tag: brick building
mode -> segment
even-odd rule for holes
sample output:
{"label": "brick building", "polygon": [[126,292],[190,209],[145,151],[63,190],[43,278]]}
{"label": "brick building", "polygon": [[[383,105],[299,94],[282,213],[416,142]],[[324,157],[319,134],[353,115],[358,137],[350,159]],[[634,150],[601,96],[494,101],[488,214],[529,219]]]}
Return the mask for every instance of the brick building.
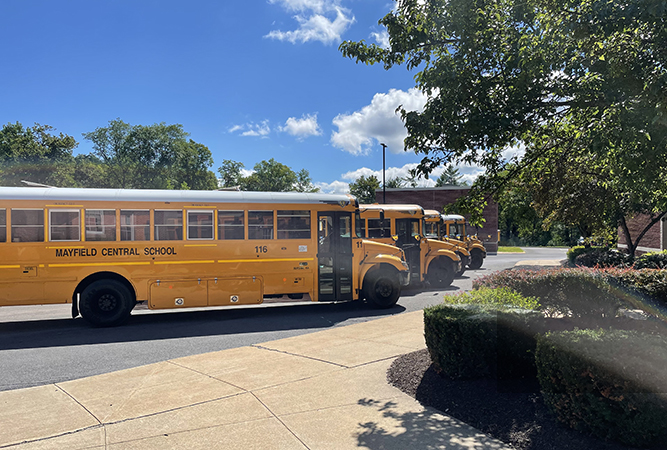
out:
{"label": "brick building", "polygon": [[[431,209],[442,211],[444,206],[454,203],[458,198],[467,195],[469,188],[458,186],[444,186],[446,187],[423,188],[393,188],[386,189],[386,204],[417,204],[421,206],[425,209]],[[498,205],[493,200],[489,200],[483,212],[483,216],[486,221],[480,228],[470,226],[468,230],[468,234],[477,234],[480,240],[482,240],[487,251],[487,253],[496,254],[498,249]],[[383,190],[379,188],[376,192],[376,201],[383,204]]]}
{"label": "brick building", "polygon": [[[640,242],[634,255],[639,255],[650,252],[662,251],[667,249],[667,215],[649,229]],[[643,214],[627,220],[628,227],[633,240],[651,221],[650,216]],[[627,249],[628,247],[625,236],[620,226],[618,232],[618,243],[617,245],[619,249]]]}

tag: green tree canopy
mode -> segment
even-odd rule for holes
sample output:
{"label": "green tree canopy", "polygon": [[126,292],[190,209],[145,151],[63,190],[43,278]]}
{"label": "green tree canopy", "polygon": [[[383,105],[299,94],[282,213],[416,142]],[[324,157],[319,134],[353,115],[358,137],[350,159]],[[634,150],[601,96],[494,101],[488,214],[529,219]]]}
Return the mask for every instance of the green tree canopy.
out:
{"label": "green tree canopy", "polygon": [[205,146],[186,139],[188,135],[180,124],[168,125],[161,123],[147,126],[139,125],[131,125],[118,119],[109,122],[109,126],[98,128],[91,132],[83,134],[84,138],[93,142],[93,154],[100,158],[105,167],[108,187],[127,188],[146,188],[177,189],[186,188],[213,189],[217,187],[214,174],[207,169],[213,164],[210,151]]}
{"label": "green tree canopy", "polygon": [[55,135],[51,126],[36,124],[32,127],[23,128],[23,124],[17,123],[4,125],[0,131],[0,184],[8,186],[19,186],[23,180],[49,185],[62,187],[73,185],[73,150],[78,144],[74,138],[62,133]]}
{"label": "green tree canopy", "polygon": [[[428,98],[423,111],[400,111],[408,132],[404,147],[424,155],[417,170],[426,175],[441,164],[467,163],[483,167],[487,172],[473,186],[469,209],[479,221],[484,193],[499,193],[509,180],[545,167],[565,156],[579,165],[591,160],[597,175],[587,179],[615,197],[624,218],[638,212],[657,214],[667,209],[663,178],[667,168],[667,3],[661,0],[399,0],[396,9],[379,21],[389,31],[389,49],[360,42],[344,42],[340,48],[344,55],[368,64],[381,63],[388,69],[399,63],[417,71],[416,85]],[[526,149],[519,157],[507,159],[505,151],[511,147]],[[550,190],[555,200],[563,191]]]}
{"label": "green tree canopy", "polygon": [[268,161],[264,160],[255,164],[253,173],[246,177],[242,176],[241,170],[244,166],[242,163],[231,160],[224,160],[218,171],[221,176],[221,185],[224,187],[230,187],[239,186],[241,190],[248,191],[290,192],[318,192],[320,189],[314,186],[310,177],[309,173],[306,169],[302,169],[297,173],[290,168],[272,158]]}
{"label": "green tree canopy", "polygon": [[467,186],[467,183],[461,181],[461,176],[458,169],[452,165],[448,165],[443,172],[438,178],[435,185],[437,187],[441,187],[450,185],[461,186]]}
{"label": "green tree canopy", "polygon": [[371,204],[376,202],[376,190],[380,188],[380,183],[376,176],[372,175],[366,177],[362,175],[362,176],[349,185],[350,194],[356,198],[360,204]]}

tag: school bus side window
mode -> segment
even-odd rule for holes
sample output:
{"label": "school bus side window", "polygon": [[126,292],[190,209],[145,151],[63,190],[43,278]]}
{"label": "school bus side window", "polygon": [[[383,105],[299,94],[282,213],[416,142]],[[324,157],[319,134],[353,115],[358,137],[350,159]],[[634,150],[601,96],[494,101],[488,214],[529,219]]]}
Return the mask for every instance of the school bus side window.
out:
{"label": "school bus side window", "polygon": [[183,232],[183,215],[181,210],[155,210],[154,215],[154,240],[182,240]]}
{"label": "school bus side window", "polygon": [[278,239],[310,239],[311,235],[310,218],[310,211],[306,210],[277,210],[277,233]]}
{"label": "school bus side window", "polygon": [[262,239],[273,239],[273,211],[248,211],[248,238],[253,240]]}
{"label": "school bus side window", "polygon": [[6,210],[4,209],[0,209],[0,242],[6,242],[7,237],[6,216]]}
{"label": "school bus side window", "polygon": [[369,238],[378,238],[389,237],[391,236],[390,225],[390,220],[388,219],[383,220],[377,219],[368,219],[368,225],[367,232]]}
{"label": "school bus side window", "polygon": [[121,210],[120,214],[121,228],[121,241],[146,241],[150,240],[150,215],[148,210]]}
{"label": "school bus side window", "polygon": [[218,211],[218,239],[223,240],[242,240],[245,238],[244,227],[244,211]]}
{"label": "school bus side window", "polygon": [[213,217],[213,211],[188,211],[187,215],[188,219],[188,233],[187,238],[190,240],[210,240],[214,238],[213,232],[214,228]]}
{"label": "school bus side window", "polygon": [[80,241],[80,210],[49,210],[49,241]]}
{"label": "school bus side window", "polygon": [[44,242],[44,209],[11,209],[11,229],[13,242]]}
{"label": "school bus side window", "polygon": [[85,210],[85,237],[86,241],[116,241],[116,214],[115,210]]}

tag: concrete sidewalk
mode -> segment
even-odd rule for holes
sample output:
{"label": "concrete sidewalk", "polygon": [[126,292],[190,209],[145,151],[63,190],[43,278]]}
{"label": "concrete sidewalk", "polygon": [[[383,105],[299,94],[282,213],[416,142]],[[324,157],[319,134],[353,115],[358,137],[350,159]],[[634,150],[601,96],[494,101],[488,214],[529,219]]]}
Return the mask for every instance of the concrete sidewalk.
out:
{"label": "concrete sidewalk", "polygon": [[246,347],[192,356],[78,380],[32,388],[0,392],[0,448],[27,449],[156,449],[175,448],[270,449],[510,449],[502,443],[457,420],[426,407],[387,383],[386,373],[393,360],[403,354],[425,348],[423,333],[423,313],[419,311]]}

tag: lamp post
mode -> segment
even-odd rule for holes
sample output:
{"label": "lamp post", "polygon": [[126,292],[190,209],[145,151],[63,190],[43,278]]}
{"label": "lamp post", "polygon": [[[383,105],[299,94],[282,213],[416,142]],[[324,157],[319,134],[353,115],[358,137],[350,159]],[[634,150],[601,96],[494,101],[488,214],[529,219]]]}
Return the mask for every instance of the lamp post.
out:
{"label": "lamp post", "polygon": [[383,143],[379,143],[382,147],[383,151],[383,168],[382,172],[383,190],[383,204],[386,204],[386,192],[385,171],[385,152],[387,145]]}

